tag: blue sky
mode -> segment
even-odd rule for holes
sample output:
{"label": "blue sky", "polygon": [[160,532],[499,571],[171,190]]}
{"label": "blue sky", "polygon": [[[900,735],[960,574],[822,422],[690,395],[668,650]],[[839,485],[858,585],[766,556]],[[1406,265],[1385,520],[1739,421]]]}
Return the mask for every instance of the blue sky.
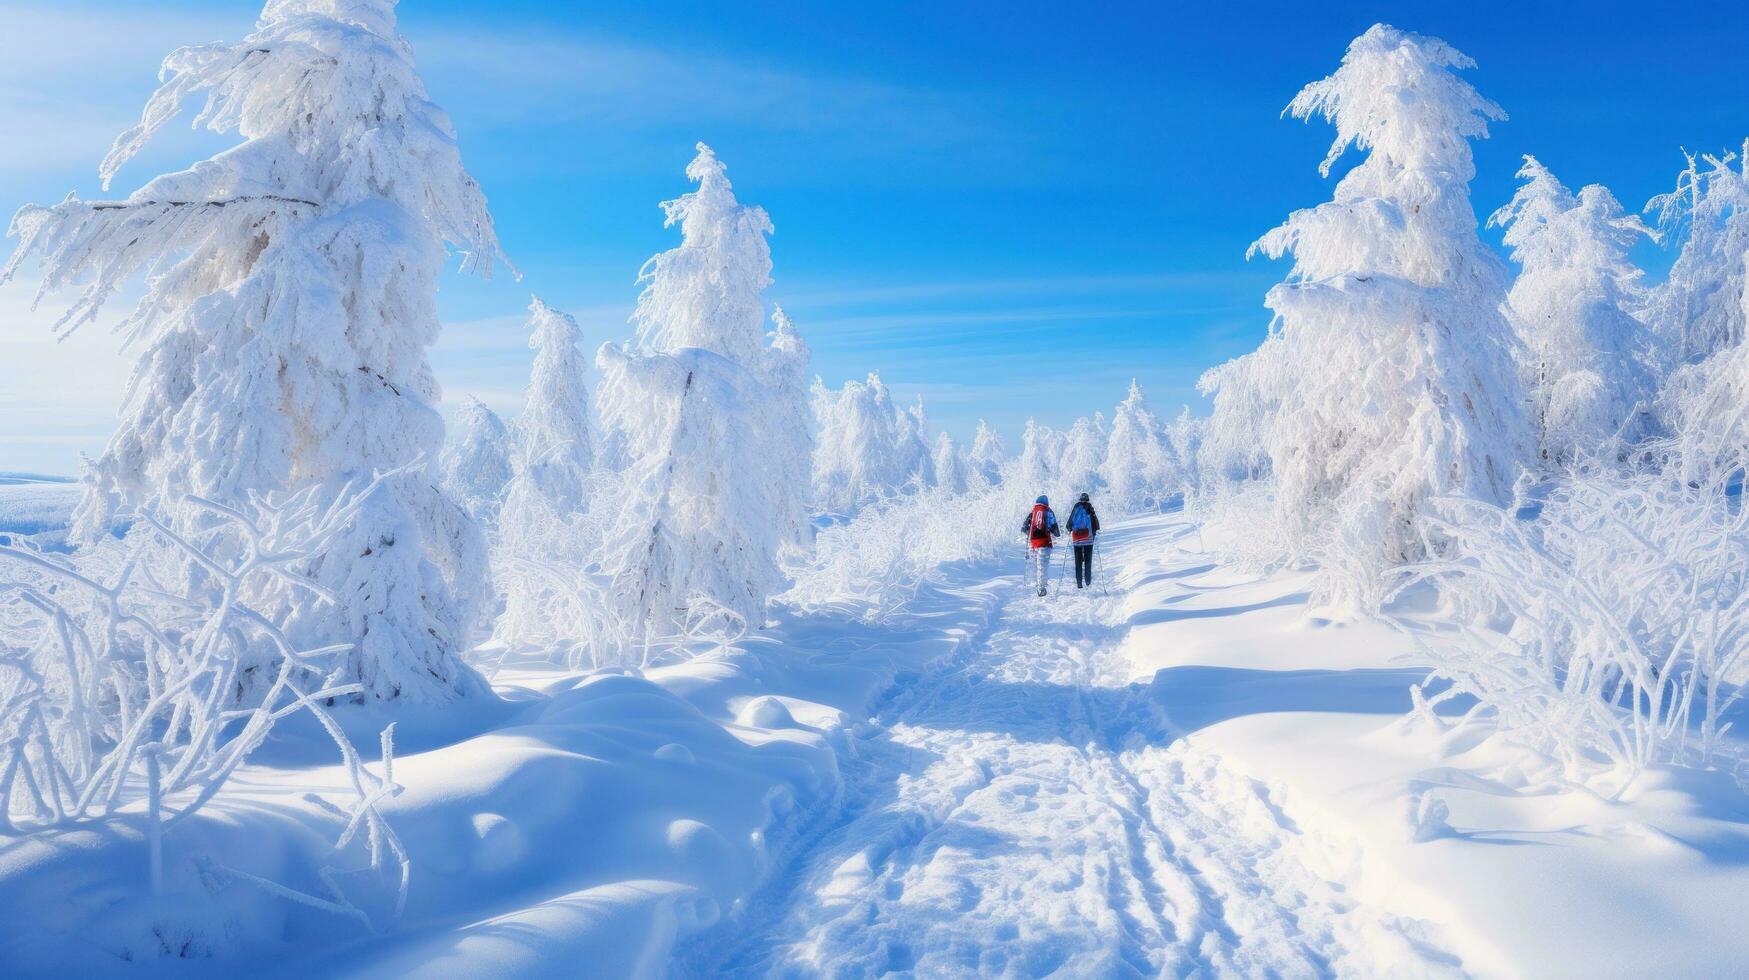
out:
{"label": "blue sky", "polygon": [[[449,329],[434,358],[449,399],[471,392],[514,412],[528,364],[521,320],[530,292],[576,314],[592,344],[624,335],[642,261],[674,243],[656,204],[687,189],[681,172],[700,138],[718,149],[743,201],[764,205],[775,221],[773,298],[788,309],[816,352],[816,369],[830,385],[875,369],[903,396],[923,395],[933,419],[961,438],[984,415],[1012,438],[1029,414],[1055,425],[1115,403],[1135,375],[1164,414],[1189,401],[1201,370],[1254,347],[1268,325],[1261,299],[1283,264],[1243,259],[1246,245],[1292,210],[1327,199],[1333,182],[1316,174],[1331,131],[1278,116],[1298,87],[1335,69],[1346,42],[1376,20],[1446,38],[1480,62],[1470,80],[1512,115],[1477,152],[1476,209],[1482,216],[1509,197],[1520,153],[1534,152],[1570,185],[1604,182],[1632,209],[1671,185],[1683,148],[1735,148],[1749,132],[1749,64],[1740,54],[1749,12],[1730,4],[1686,17],[1634,5],[1428,4],[699,4],[654,1],[605,5],[407,0],[400,15],[434,98],[452,113],[468,163],[489,194],[505,246],[524,279],[446,277],[439,302]],[[114,132],[134,121],[163,55],[178,44],[243,35],[257,12],[248,2],[8,3],[0,56],[0,208],[99,193],[93,173]],[[24,281],[0,289],[0,468],[73,472],[76,453],[98,451],[112,425],[127,362],[100,328],[55,345]],[[179,131],[117,177],[117,195],[224,145],[215,138]],[[1641,258],[1657,271],[1670,257],[1649,246]]]}

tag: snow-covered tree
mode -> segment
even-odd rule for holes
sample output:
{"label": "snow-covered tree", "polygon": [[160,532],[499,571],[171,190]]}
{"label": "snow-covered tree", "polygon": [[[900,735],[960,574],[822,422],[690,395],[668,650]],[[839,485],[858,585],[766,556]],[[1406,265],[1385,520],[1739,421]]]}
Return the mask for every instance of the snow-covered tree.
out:
{"label": "snow-covered tree", "polygon": [[785,544],[795,549],[806,549],[811,542],[813,529],[809,510],[812,494],[813,457],[815,446],[815,420],[808,379],[812,353],[783,309],[774,305],[769,346],[765,353],[765,380],[772,393],[766,404],[770,413],[766,435],[775,443],[780,443],[770,456],[771,465],[784,468],[775,477],[788,491],[781,497],[771,519],[779,523]]}
{"label": "snow-covered tree", "polygon": [[594,449],[579,325],[571,316],[534,297],[530,303],[529,346],[536,351],[522,413],[516,421],[519,449],[500,513],[493,557],[494,578],[504,597],[504,607],[495,625],[495,636],[513,644],[547,645],[586,634],[579,590],[600,543],[582,519],[600,490],[593,479]]}
{"label": "snow-covered tree", "polygon": [[1008,462],[1006,448],[998,434],[984,420],[980,418],[970,452],[970,461],[974,471],[988,486],[1001,482],[1003,471]]}
{"label": "snow-covered tree", "polygon": [[1749,354],[1745,326],[1749,311],[1749,153],[1746,141],[1743,154],[1690,156],[1673,192],[1652,199],[1647,210],[1656,213],[1660,228],[1670,239],[1681,238],[1683,245],[1666,281],[1655,290],[1644,316],[1672,352],[1673,369],[1659,398],[1659,414],[1666,425],[1681,437],[1684,464],[1693,479],[1715,466],[1732,467],[1749,448],[1749,430],[1742,407],[1749,399]]}
{"label": "snow-covered tree", "polygon": [[[40,257],[45,289],[85,286],[60,323],[66,331],[86,323],[135,272],[148,271],[145,297],[120,327],[140,351],[119,429],[88,471],[76,529],[85,541],[102,534],[112,515],[157,496],[171,502],[188,492],[221,504],[252,494],[320,487],[331,500],[387,471],[403,472],[388,492],[374,494],[306,572],[332,599],[267,584],[247,601],[282,618],[296,648],[352,642],[344,669],[373,698],[444,699],[479,683],[456,654],[467,641],[484,582],[483,540],[476,525],[441,492],[429,471],[444,440],[438,389],[427,355],[440,330],[434,297],[447,246],[465,251],[464,266],[488,269],[498,247],[484,196],[462,165],[449,119],[427,99],[406,42],[396,32],[393,0],[269,0],[253,33],[239,43],[202,44],[171,53],[140,123],[121,135],[99,169],[105,185],[195,96],[205,100],[196,124],[240,135],[241,143],[186,170],[152,179],[125,200],[24,207],[11,225],[22,244],[0,278],[10,276],[26,256]],[[171,507],[181,531],[198,534],[210,511]],[[267,662],[242,669],[237,686],[244,695],[274,668]],[[189,562],[191,581],[206,573]]]}
{"label": "snow-covered tree", "polygon": [[1521,372],[1540,442],[1539,455],[1547,465],[1563,465],[1581,454],[1596,452],[1617,435],[1629,446],[1648,434],[1654,391],[1653,336],[1631,311],[1643,305],[1642,273],[1628,258],[1628,250],[1649,230],[1637,217],[1625,214],[1606,188],[1590,184],[1575,196],[1537,159],[1527,155],[1518,176],[1525,181],[1510,202],[1488,220],[1506,228],[1505,240],[1522,269],[1508,295],[1508,313],[1521,341]]}
{"label": "snow-covered tree", "polygon": [[517,512],[513,524],[537,532],[541,513],[564,519],[585,510],[588,478],[594,461],[584,357],[577,346],[582,333],[571,315],[553,309],[536,297],[531,300],[529,346],[536,351],[528,385],[524,410],[516,422],[519,438],[516,475],[505,510]]}
{"label": "snow-covered tree", "polygon": [[1375,602],[1378,572],[1421,553],[1420,514],[1429,496],[1452,494],[1505,501],[1529,450],[1523,398],[1514,366],[1513,335],[1502,313],[1504,268],[1480,242],[1467,188],[1474,172],[1469,140],[1487,136],[1487,124],[1505,114],[1455,73],[1474,64],[1445,42],[1377,25],[1352,42],[1337,73],[1305,87],[1287,107],[1299,119],[1321,114],[1336,127],[1336,137],[1321,169],[1326,172],[1351,145],[1369,154],[1339,182],[1331,203],[1296,212],[1252,247],[1271,257],[1293,255],[1293,271],[1266,298],[1275,315],[1270,338],[1236,370],[1219,371],[1210,378],[1217,397],[1212,425],[1236,443],[1253,435],[1269,454],[1276,484],[1275,504],[1289,554],[1324,561],[1326,598]]}
{"label": "snow-covered tree", "polygon": [[851,380],[837,391],[816,387],[814,402],[820,434],[815,454],[813,481],[816,504],[831,510],[848,512],[872,500],[898,492],[917,489],[933,483],[933,457],[922,435],[926,425],[921,404],[908,408],[898,407],[878,373],[870,373],[865,383]]}
{"label": "snow-covered tree", "polygon": [[935,485],[952,494],[963,494],[971,487],[973,478],[971,463],[963,447],[944,431],[938,436],[934,454]]}
{"label": "snow-covered tree", "polygon": [[1163,431],[1157,418],[1147,405],[1140,384],[1133,379],[1126,397],[1115,409],[1106,453],[1101,463],[1101,471],[1112,510],[1118,514],[1154,506],[1171,488],[1167,486],[1175,474],[1170,450],[1163,440]]}
{"label": "snow-covered tree", "polygon": [[805,463],[779,455],[801,452],[806,442],[773,428],[772,421],[793,410],[793,392],[772,385],[769,359],[778,356],[765,342],[762,294],[770,281],[769,220],[763,210],[737,203],[721,161],[702,142],[686,173],[697,189],[663,205],[668,224],[681,226],[682,244],[653,258],[644,268],[642,292],[634,316],[635,336],[627,348],[604,344],[597,359],[605,373],[598,403],[604,424],[620,433],[630,457],[601,568],[610,581],[603,608],[623,642],[643,645],[684,632],[689,622],[727,612],[755,628],[763,623],[765,603],[783,579],[776,559],[787,532],[779,515],[789,513],[805,489],[788,481]]}
{"label": "snow-covered tree", "polygon": [[1011,462],[1004,482],[1018,481],[1025,493],[1040,494],[1062,493],[1057,485],[1061,463],[1068,445],[1065,434],[1029,418],[1023,432],[1021,453]]}
{"label": "snow-covered tree", "polygon": [[1101,417],[1097,420],[1084,417],[1076,421],[1067,435],[1063,455],[1059,463],[1058,483],[1064,493],[1075,494],[1100,490],[1102,481],[1101,469],[1108,451],[1108,437]]}
{"label": "snow-covered tree", "polygon": [[1203,472],[1200,463],[1207,418],[1193,416],[1188,406],[1183,406],[1177,418],[1166,427],[1167,445],[1171,458],[1176,462],[1178,470],[1177,477],[1179,484],[1188,492],[1194,493],[1201,487]]}
{"label": "snow-covered tree", "polygon": [[511,456],[513,448],[509,429],[501,419],[477,398],[470,396],[464,400],[456,414],[455,427],[440,459],[440,470],[444,488],[458,504],[484,528],[490,529],[495,525],[505,489],[512,476]]}
{"label": "snow-covered tree", "polygon": [[1718,352],[1738,345],[1745,337],[1745,264],[1749,254],[1749,144],[1746,140],[1743,154],[1689,154],[1672,192],[1654,197],[1647,206],[1667,240],[1681,240],[1681,249],[1667,279],[1653,291],[1644,315],[1670,348],[1676,364],[1697,364]]}

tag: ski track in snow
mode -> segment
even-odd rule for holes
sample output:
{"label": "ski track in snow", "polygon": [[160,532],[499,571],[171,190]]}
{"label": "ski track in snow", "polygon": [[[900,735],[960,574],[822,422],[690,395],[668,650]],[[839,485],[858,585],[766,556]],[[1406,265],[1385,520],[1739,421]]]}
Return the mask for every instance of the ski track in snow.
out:
{"label": "ski track in snow", "polygon": [[1015,599],[963,653],[894,696],[846,762],[847,796],[836,821],[807,843],[742,916],[701,938],[674,969],[678,975],[775,976],[1212,976],[1455,975],[1461,972],[1421,923],[1366,905],[1311,869],[1319,843],[1301,832],[1261,785],[1174,738],[1145,686],[1127,683],[1118,643],[1125,631],[1120,594],[1077,596]]}

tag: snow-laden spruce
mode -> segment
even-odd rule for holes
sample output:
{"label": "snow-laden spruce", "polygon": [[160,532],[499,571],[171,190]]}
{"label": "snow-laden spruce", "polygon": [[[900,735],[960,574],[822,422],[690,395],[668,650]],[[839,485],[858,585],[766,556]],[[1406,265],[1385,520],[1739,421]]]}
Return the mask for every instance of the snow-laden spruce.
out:
{"label": "snow-laden spruce", "polygon": [[1289,557],[1313,557],[1325,565],[1324,598],[1370,605],[1377,600],[1377,575],[1390,565],[1422,554],[1420,510],[1432,494],[1461,494],[1496,502],[1505,500],[1527,455],[1528,438],[1510,328],[1501,311],[1505,286],[1502,265],[1480,242],[1467,186],[1474,173],[1469,139],[1486,137],[1489,123],[1506,115],[1455,73],[1474,63],[1444,42],[1377,25],[1351,43],[1338,72],[1303,89],[1287,108],[1298,119],[1321,115],[1336,127],[1336,137],[1320,169],[1325,173],[1351,145],[1369,154],[1338,183],[1332,202],[1295,213],[1251,247],[1271,257],[1293,255],[1293,271],[1266,298],[1275,315],[1269,339],[1238,368],[1219,369],[1205,379],[1216,395],[1212,426],[1229,446],[1255,439],[1272,460],[1277,508]]}
{"label": "snow-laden spruce", "polygon": [[979,419],[969,456],[969,460],[975,473],[987,485],[994,485],[1001,482],[1003,472],[1008,462],[1006,447],[1000,437],[984,419]]}
{"label": "snow-laden spruce", "polygon": [[663,205],[669,225],[680,225],[683,243],[648,262],[634,319],[636,333],[629,346],[603,345],[596,360],[605,373],[597,400],[604,427],[616,433],[629,457],[601,565],[609,582],[599,611],[620,643],[643,649],[645,657],[661,641],[719,626],[725,617],[753,629],[763,625],[766,600],[783,583],[777,557],[787,535],[781,515],[792,513],[808,489],[792,482],[810,454],[809,433],[792,429],[799,392],[773,379],[794,375],[805,346],[765,342],[762,294],[770,281],[769,220],[762,209],[738,204],[719,158],[702,142],[686,173],[697,189]]}
{"label": "snow-laden spruce", "polygon": [[962,446],[947,433],[938,434],[933,459],[935,485],[950,494],[954,495],[966,493],[974,481],[973,470],[968,455]]}
{"label": "snow-laden spruce", "polygon": [[1101,489],[1102,481],[1101,471],[1107,455],[1109,435],[1102,412],[1092,418],[1082,417],[1071,426],[1059,467],[1058,483],[1066,495],[1075,495],[1083,492],[1094,493]]}
{"label": "snow-laden spruce", "polygon": [[1107,447],[1100,468],[1110,511],[1119,514],[1142,510],[1156,505],[1173,489],[1171,484],[1178,470],[1158,419],[1148,407],[1140,384],[1133,379],[1125,399],[1114,411]]}
{"label": "snow-laden spruce", "polygon": [[1688,154],[1673,191],[1653,198],[1646,208],[1668,240],[1681,240],[1681,248],[1666,280],[1653,290],[1645,317],[1671,350],[1677,364],[1695,364],[1740,343],[1745,335],[1745,260],[1749,255],[1749,144],[1746,140],[1743,154]]}
{"label": "snow-laden spruce", "polygon": [[1508,295],[1508,313],[1522,344],[1521,372],[1539,442],[1539,457],[1548,466],[1565,466],[1580,457],[1603,453],[1607,443],[1631,446],[1650,434],[1657,354],[1650,330],[1631,312],[1644,305],[1643,273],[1629,260],[1628,251],[1650,231],[1637,217],[1625,213],[1606,187],[1590,184],[1574,195],[1541,162],[1528,155],[1518,175],[1524,182],[1510,202],[1489,218],[1489,224],[1505,226],[1505,240],[1521,270]]}
{"label": "snow-laden spruce", "polygon": [[519,446],[516,475],[511,491],[519,508],[533,508],[564,518],[585,510],[588,478],[594,461],[594,446],[590,428],[589,401],[584,375],[586,363],[578,345],[582,333],[571,315],[554,309],[535,296],[530,303],[530,347],[536,351],[526,395],[524,411],[516,422]]}
{"label": "snow-laden spruce", "polygon": [[1058,485],[1062,460],[1068,447],[1066,434],[1029,418],[1023,431],[1021,452],[1010,464],[1004,475],[1004,482],[1015,484],[1023,492],[1034,494],[1056,494],[1060,496],[1064,491]]}
{"label": "snow-laden spruce", "polygon": [[932,485],[935,481],[933,456],[923,434],[927,425],[921,402],[909,407],[898,405],[877,372],[871,372],[865,382],[849,380],[837,392],[816,383],[813,396],[819,435],[814,457],[813,480],[815,504],[829,511],[848,512],[875,499]]}
{"label": "snow-laden spruce", "polygon": [[443,486],[455,501],[489,532],[495,526],[505,489],[512,477],[512,442],[509,427],[477,397],[468,396],[457,411],[454,428],[438,464]]}
{"label": "snow-laden spruce", "polygon": [[763,355],[764,379],[771,392],[766,404],[770,427],[766,434],[775,449],[767,463],[781,470],[773,474],[777,486],[798,489],[780,496],[768,518],[778,524],[783,543],[794,552],[803,552],[812,544],[811,493],[816,421],[810,388],[811,351],[782,307],[774,304],[769,346]]}
{"label": "snow-laden spruce", "polygon": [[513,644],[550,644],[565,638],[584,636],[591,604],[586,569],[598,546],[597,535],[589,533],[581,520],[600,488],[592,478],[594,457],[584,356],[578,348],[581,332],[574,318],[534,297],[530,302],[529,346],[536,351],[522,415],[516,420],[519,448],[505,498],[493,552],[493,575],[504,597],[504,608],[495,624],[495,636]]}
{"label": "snow-laden spruce", "polygon": [[1749,310],[1749,145],[1746,141],[1743,154],[1690,155],[1673,191],[1654,198],[1648,205],[1664,234],[1683,243],[1668,278],[1654,290],[1645,317],[1672,352],[1674,367],[1659,398],[1659,415],[1666,426],[1680,436],[1682,457],[1691,478],[1700,478],[1712,467],[1732,468],[1749,448],[1749,424],[1744,423],[1749,394],[1749,354],[1745,326]]}
{"label": "snow-laden spruce", "polygon": [[[10,277],[26,257],[40,257],[44,289],[83,287],[59,325],[65,332],[91,321],[109,298],[138,272],[147,272],[146,294],[119,330],[140,351],[119,429],[89,471],[75,531],[86,542],[102,536],[114,515],[161,495],[177,530],[198,535],[211,512],[175,505],[185,492],[228,506],[257,493],[318,487],[330,501],[388,471],[403,471],[388,492],[371,495],[346,531],[303,571],[338,601],[324,605],[269,578],[247,599],[280,621],[297,649],[356,642],[344,670],[375,698],[443,699],[478,683],[457,656],[474,619],[485,576],[483,542],[475,523],[440,491],[428,471],[444,440],[438,389],[427,355],[440,330],[434,296],[447,245],[466,251],[464,267],[488,269],[499,249],[483,193],[462,165],[449,120],[426,96],[406,42],[395,33],[394,0],[271,0],[254,33],[240,42],[196,45],[171,53],[140,123],[121,135],[99,169],[106,185],[194,96],[205,99],[196,124],[241,136],[241,143],[185,171],[159,176],[124,200],[24,207],[11,224],[22,243],[0,278]],[[242,669],[237,687],[246,690],[274,676],[271,662]],[[181,590],[207,577],[197,563],[187,562]]]}

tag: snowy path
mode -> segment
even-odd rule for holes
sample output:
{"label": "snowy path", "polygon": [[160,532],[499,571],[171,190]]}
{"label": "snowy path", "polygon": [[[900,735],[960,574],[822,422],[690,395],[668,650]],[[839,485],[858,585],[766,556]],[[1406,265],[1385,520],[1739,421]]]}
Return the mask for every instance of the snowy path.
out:
{"label": "snowy path", "polygon": [[1318,976],[1350,972],[1442,975],[1455,962],[1425,940],[1420,925],[1358,903],[1308,867],[1308,841],[1257,784],[1171,737],[1148,687],[1128,683],[1117,647],[1126,629],[1121,596],[1077,597],[1072,591],[1059,599],[1016,599],[962,655],[893,698],[847,768],[848,797],[841,815],[739,921],[693,950],[678,973],[865,976],[897,971],[919,975],[1088,976]]}

